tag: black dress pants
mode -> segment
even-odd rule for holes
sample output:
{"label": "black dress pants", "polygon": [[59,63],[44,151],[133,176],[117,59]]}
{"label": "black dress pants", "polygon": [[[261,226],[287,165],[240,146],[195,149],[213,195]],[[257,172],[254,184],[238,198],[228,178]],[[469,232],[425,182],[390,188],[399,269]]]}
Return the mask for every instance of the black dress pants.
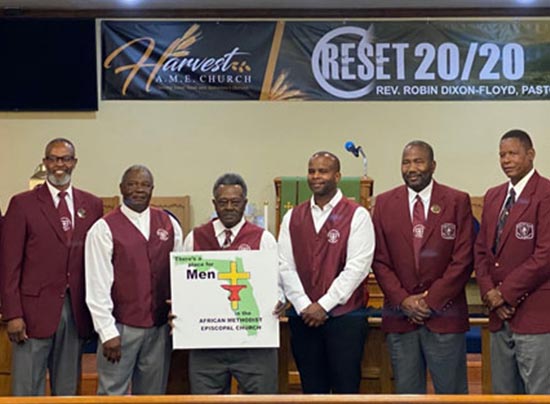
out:
{"label": "black dress pants", "polygon": [[361,378],[361,364],[368,327],[366,314],[363,308],[344,315],[336,317],[330,317],[322,326],[315,328],[307,326],[299,316],[289,316],[289,323],[291,334],[291,347],[300,375],[303,393],[308,394],[358,394]]}

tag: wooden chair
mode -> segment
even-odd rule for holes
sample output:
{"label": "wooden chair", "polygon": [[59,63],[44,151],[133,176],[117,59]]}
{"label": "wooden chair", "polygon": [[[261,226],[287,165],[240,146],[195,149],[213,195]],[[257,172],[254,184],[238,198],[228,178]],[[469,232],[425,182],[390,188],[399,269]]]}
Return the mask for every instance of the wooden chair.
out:
{"label": "wooden chair", "polygon": [[99,197],[102,201],[103,205],[103,212],[104,216],[106,214],[120,205],[120,197],[118,196],[114,196],[110,197]]}
{"label": "wooden chair", "polygon": [[[185,236],[190,230],[190,196],[153,196],[151,200],[151,205],[160,208],[170,211],[179,221]],[[103,213],[106,214],[120,205],[120,196],[113,196],[111,197],[101,197],[103,204]]]}
{"label": "wooden chair", "polygon": [[183,234],[185,235],[191,230],[190,219],[190,196],[153,196],[151,200],[151,205],[160,208],[165,209],[169,211],[174,214],[177,218],[182,228]]}

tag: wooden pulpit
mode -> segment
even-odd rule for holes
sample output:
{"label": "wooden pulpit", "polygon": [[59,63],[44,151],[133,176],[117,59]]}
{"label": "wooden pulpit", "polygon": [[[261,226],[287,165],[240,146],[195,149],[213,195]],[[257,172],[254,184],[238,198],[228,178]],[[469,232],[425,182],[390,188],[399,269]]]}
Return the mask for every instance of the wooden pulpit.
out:
{"label": "wooden pulpit", "polygon": [[[311,197],[311,192],[308,186],[306,177],[278,177],[274,179],[276,195],[275,212],[276,233],[278,236],[280,224],[285,213],[293,207]],[[374,182],[371,177],[343,177],[339,186],[345,196],[357,202],[368,209],[370,209]]]}

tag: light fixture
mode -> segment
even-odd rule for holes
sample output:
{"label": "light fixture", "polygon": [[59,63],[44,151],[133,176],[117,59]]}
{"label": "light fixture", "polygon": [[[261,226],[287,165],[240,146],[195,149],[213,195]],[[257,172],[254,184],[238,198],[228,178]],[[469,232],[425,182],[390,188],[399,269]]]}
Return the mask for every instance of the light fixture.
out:
{"label": "light fixture", "polygon": [[29,182],[29,189],[34,189],[37,185],[41,185],[45,182],[47,177],[47,173],[45,165],[41,162],[35,169],[34,174],[30,177]]}

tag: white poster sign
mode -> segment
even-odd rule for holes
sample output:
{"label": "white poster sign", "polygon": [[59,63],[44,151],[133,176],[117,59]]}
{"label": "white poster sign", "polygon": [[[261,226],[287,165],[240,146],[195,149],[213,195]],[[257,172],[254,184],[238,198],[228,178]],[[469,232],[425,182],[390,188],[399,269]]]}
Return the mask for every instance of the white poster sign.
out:
{"label": "white poster sign", "polygon": [[225,250],[223,251],[205,251],[178,253],[171,253],[172,312],[177,316],[174,320],[173,341],[174,349],[230,348],[279,347],[279,320],[272,313],[278,298],[277,290],[278,286],[278,259],[276,251]]}

